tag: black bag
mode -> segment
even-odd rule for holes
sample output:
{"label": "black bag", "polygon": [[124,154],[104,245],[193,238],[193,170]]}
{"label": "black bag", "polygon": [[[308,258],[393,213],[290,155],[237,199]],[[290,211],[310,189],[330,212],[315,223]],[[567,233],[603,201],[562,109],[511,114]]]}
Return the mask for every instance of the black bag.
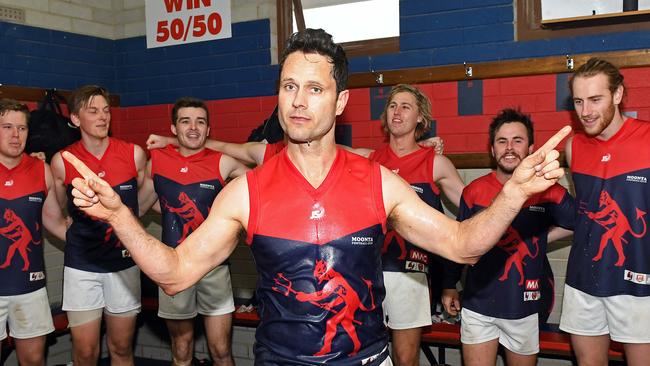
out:
{"label": "black bag", "polygon": [[276,106],[270,117],[267,119],[259,126],[252,131],[247,141],[249,142],[266,140],[269,143],[274,143],[283,140],[284,136],[284,132],[279,122],[278,115],[278,107]]}
{"label": "black bag", "polygon": [[79,129],[73,125],[69,117],[63,115],[60,103],[66,104],[66,99],[55,90],[51,89],[46,91],[45,98],[36,110],[31,111],[30,115],[29,132],[25,150],[27,153],[38,152],[44,152],[46,156],[46,161],[49,163],[53,155],[60,150],[77,141],[81,138]]}

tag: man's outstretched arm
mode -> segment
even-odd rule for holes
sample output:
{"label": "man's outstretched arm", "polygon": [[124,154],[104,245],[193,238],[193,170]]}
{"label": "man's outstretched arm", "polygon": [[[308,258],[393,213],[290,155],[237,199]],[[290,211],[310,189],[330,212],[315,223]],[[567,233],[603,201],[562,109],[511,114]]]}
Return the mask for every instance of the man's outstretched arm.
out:
{"label": "man's outstretched arm", "polygon": [[215,200],[207,218],[181,245],[174,249],[167,246],[146,232],[129,208],[122,203],[119,196],[108,184],[96,175],[71,153],[65,151],[62,156],[75,167],[83,178],[77,178],[72,181],[74,203],[88,214],[110,224],[121,241],[129,251],[134,260],[142,270],[168,294],[174,294],[194,284],[213,268],[226,260],[237,244],[239,232],[246,226],[248,219],[248,190],[245,177],[237,178],[225,187]]}
{"label": "man's outstretched arm", "polygon": [[498,241],[527,199],[532,195],[546,190],[565,174],[558,161],[559,154],[554,148],[572,131],[568,125],[552,137],[538,150],[523,160],[490,206],[471,218],[460,223],[455,221],[425,204],[405,182],[387,169],[382,168],[382,187],[387,215],[394,229],[407,240],[425,249],[458,263],[474,263]]}
{"label": "man's outstretched arm", "polygon": [[[212,139],[208,139],[205,146],[209,149],[217,151],[230,156],[248,165],[262,165],[267,144],[261,142],[231,143]],[[151,134],[146,143],[148,149],[162,148],[169,144],[177,146],[179,141],[174,137],[169,137],[153,134]]]}

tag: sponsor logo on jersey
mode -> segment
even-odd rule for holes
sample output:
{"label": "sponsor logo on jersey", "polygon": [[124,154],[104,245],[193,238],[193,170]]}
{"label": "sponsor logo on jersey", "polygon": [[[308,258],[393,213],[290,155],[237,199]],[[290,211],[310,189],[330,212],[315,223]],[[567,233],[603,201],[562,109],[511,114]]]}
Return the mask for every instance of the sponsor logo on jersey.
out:
{"label": "sponsor logo on jersey", "polygon": [[546,210],[545,207],[540,206],[536,206],[533,205],[529,206],[528,210],[532,212],[536,212],[545,213]]}
{"label": "sponsor logo on jersey", "polygon": [[119,186],[119,190],[124,191],[128,190],[132,190],[133,189],[133,185],[129,185],[131,184],[127,185],[121,185]]}
{"label": "sponsor logo on jersey", "polygon": [[29,280],[30,282],[37,281],[45,279],[45,274],[43,271],[39,271],[37,272],[30,272],[29,275]]}
{"label": "sponsor logo on jersey", "polygon": [[180,170],[180,173],[186,173],[190,170],[189,169],[186,165],[184,168],[183,166]]}
{"label": "sponsor logo on jersey", "polygon": [[611,154],[607,153],[607,154],[602,156],[601,161],[602,162],[609,162],[611,159]]}
{"label": "sponsor logo on jersey", "polygon": [[317,219],[321,219],[325,214],[325,209],[317,203],[313,205],[310,217],[309,219],[313,220]]}
{"label": "sponsor logo on jersey", "polygon": [[405,265],[406,270],[421,272],[428,273],[428,266],[423,263],[419,262],[410,261],[406,260]]}
{"label": "sponsor logo on jersey", "polygon": [[122,252],[122,258],[130,258],[131,256],[129,251],[125,249],[123,249]]}
{"label": "sponsor logo on jersey", "polygon": [[383,354],[387,349],[387,345],[382,351],[374,355],[373,355],[361,360],[361,366],[371,363],[379,358],[381,354]]}
{"label": "sponsor logo on jersey", "polygon": [[530,291],[539,290],[539,280],[537,279],[534,279],[530,280],[526,280],[525,285],[525,289]]}
{"label": "sponsor logo on jersey", "polygon": [[642,273],[632,272],[634,271],[625,270],[624,273],[624,279],[633,283],[638,284],[646,285],[650,285],[650,275]]}
{"label": "sponsor logo on jersey", "polygon": [[6,182],[5,180],[4,186],[11,187],[9,186],[13,186],[14,182],[13,180],[7,180]]}
{"label": "sponsor logo on jersey", "polygon": [[637,176],[629,175],[626,177],[626,181],[631,182],[639,183],[643,183],[646,184],[647,182],[647,178],[644,176]]}
{"label": "sponsor logo on jersey", "polygon": [[28,199],[29,203],[30,202],[42,203],[43,201],[41,197],[37,197],[29,196]]}
{"label": "sponsor logo on jersey", "polygon": [[541,294],[540,291],[525,291],[524,294],[524,301],[536,301],[540,299],[541,298]]}
{"label": "sponsor logo on jersey", "polygon": [[423,263],[427,264],[428,262],[428,255],[422,252],[415,250],[411,250],[409,254],[409,259]]}
{"label": "sponsor logo on jersey", "polygon": [[106,173],[105,171],[99,171],[101,172],[97,173],[97,176],[101,178],[105,177]]}
{"label": "sponsor logo on jersey", "polygon": [[369,246],[374,244],[374,238],[372,237],[361,237],[353,236],[351,239],[352,245],[360,245]]}
{"label": "sponsor logo on jersey", "polygon": [[419,194],[423,194],[424,192],[423,188],[416,186],[411,185],[411,187],[415,192]]}
{"label": "sponsor logo on jersey", "polygon": [[215,190],[215,186],[211,184],[201,183],[200,182],[199,187],[204,189]]}

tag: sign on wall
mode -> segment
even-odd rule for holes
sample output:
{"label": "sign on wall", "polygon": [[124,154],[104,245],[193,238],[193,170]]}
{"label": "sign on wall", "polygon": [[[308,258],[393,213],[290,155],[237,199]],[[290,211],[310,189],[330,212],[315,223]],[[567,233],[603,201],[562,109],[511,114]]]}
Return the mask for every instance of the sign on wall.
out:
{"label": "sign on wall", "polygon": [[220,39],[232,37],[231,24],[231,0],[145,0],[147,48],[151,48]]}

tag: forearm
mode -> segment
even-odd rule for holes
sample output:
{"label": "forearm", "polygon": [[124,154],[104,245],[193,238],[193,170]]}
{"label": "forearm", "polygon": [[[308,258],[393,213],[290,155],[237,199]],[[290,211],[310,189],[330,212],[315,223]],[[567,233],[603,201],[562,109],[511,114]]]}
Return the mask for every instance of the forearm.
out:
{"label": "forearm", "polygon": [[216,140],[207,140],[206,146],[211,149],[218,151],[230,156],[246,164],[256,164],[258,163],[251,151],[255,147],[252,147],[256,144],[260,144],[258,142],[241,144],[224,142]]}
{"label": "forearm", "polygon": [[62,216],[58,216],[60,217],[50,220],[44,220],[43,223],[48,232],[54,236],[61,241],[65,241],[66,239],[67,224],[66,219]]}
{"label": "forearm", "polygon": [[162,287],[167,291],[177,292],[181,290],[178,279],[182,277],[178,275],[179,259],[175,250],[164,244],[148,233],[146,231],[139,221],[126,206],[121,206],[107,222],[113,227],[115,233],[123,244],[128,250],[131,256],[141,270],[156,283]]}
{"label": "forearm", "polygon": [[520,210],[527,198],[514,184],[507,182],[502,190],[488,207],[469,219],[465,220],[460,223],[458,244],[459,255],[463,258],[463,262],[472,264],[477,262],[480,257],[495,245],[509,226]]}

